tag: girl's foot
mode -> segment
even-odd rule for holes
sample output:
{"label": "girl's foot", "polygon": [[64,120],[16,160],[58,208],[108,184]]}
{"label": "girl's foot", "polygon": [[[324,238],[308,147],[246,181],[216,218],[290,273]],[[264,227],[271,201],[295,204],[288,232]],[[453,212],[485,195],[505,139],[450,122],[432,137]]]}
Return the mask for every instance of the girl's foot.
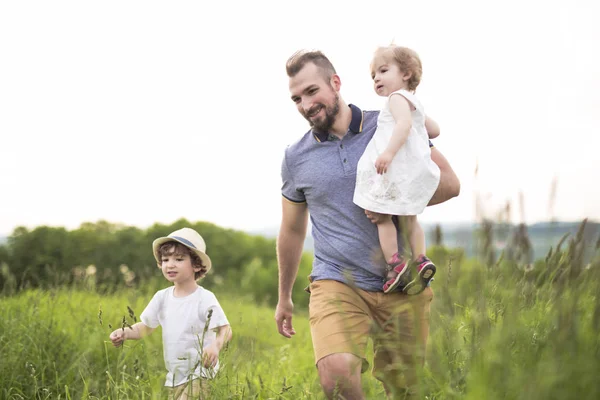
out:
{"label": "girl's foot", "polygon": [[388,272],[393,271],[396,275],[387,280],[383,287],[384,293],[388,293],[396,289],[402,282],[405,274],[408,269],[408,263],[396,252],[388,262],[387,266]]}
{"label": "girl's foot", "polygon": [[409,295],[415,295],[420,293],[427,287],[429,283],[433,278],[436,272],[436,268],[429,258],[422,254],[415,262],[417,263],[417,277],[413,279],[402,288],[403,292]]}

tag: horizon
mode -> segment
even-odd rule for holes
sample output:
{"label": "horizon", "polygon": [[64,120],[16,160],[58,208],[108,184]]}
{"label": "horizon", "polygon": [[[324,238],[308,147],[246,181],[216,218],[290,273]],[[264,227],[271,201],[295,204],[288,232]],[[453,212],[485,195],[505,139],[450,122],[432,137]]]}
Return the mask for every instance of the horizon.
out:
{"label": "horizon", "polygon": [[[96,224],[102,221],[116,225],[120,225],[124,228],[129,227],[133,227],[142,230],[146,230],[155,224],[169,225],[186,218],[179,218],[168,223],[158,222],[145,226],[139,226],[110,221],[102,219],[95,221],[83,221],[80,225],[73,227],[69,227],[61,225],[50,225],[20,226],[16,227],[10,232],[0,232],[0,238],[7,238],[13,233],[15,228],[25,227],[29,232],[41,227],[62,228],[71,231],[79,229],[81,225],[89,223]],[[475,227],[482,223],[482,221],[455,221],[433,222],[427,221],[422,223],[423,227],[431,228],[439,225],[447,229],[469,227]],[[266,226],[256,229],[241,229],[213,224],[222,229],[230,229],[250,234],[277,233],[279,229],[279,225]],[[527,228],[541,225],[579,225],[584,221],[583,220],[555,220],[539,221],[526,224]],[[493,225],[500,225],[504,224],[516,227],[521,223],[495,221],[491,220]],[[587,224],[600,224],[600,220],[596,220],[587,218]],[[311,236],[311,225],[309,221],[309,229],[307,229],[307,237]],[[205,222],[213,223],[209,221],[194,221],[187,219],[191,223]]]}

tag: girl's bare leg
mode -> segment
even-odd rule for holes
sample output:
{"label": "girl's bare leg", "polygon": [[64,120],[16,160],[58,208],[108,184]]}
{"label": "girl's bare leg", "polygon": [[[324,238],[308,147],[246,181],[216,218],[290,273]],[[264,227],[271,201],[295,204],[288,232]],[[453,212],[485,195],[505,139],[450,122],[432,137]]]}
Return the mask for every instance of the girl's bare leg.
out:
{"label": "girl's bare leg", "polygon": [[398,253],[397,230],[392,220],[392,215],[387,215],[381,214],[381,218],[379,218],[379,222],[377,224],[379,239],[382,250],[386,261],[390,260],[394,254]]}
{"label": "girl's bare leg", "polygon": [[426,250],[425,236],[421,226],[417,220],[417,216],[403,216],[403,222],[407,230],[408,238],[412,254],[412,258],[415,262],[416,268],[410,281],[403,287],[402,291],[412,295],[421,293],[429,284],[436,272],[436,266],[425,256]]}
{"label": "girl's bare leg", "polygon": [[[381,214],[370,212],[375,216],[376,220],[380,244],[386,261],[387,262],[398,252],[397,231],[395,224],[393,222],[391,215]],[[389,280],[398,274],[392,270],[389,270],[387,276]]]}
{"label": "girl's bare leg", "polygon": [[402,218],[404,223],[403,226],[406,227],[413,261],[416,261],[419,256],[425,254],[426,250],[425,235],[423,230],[415,215],[410,216],[403,216]]}

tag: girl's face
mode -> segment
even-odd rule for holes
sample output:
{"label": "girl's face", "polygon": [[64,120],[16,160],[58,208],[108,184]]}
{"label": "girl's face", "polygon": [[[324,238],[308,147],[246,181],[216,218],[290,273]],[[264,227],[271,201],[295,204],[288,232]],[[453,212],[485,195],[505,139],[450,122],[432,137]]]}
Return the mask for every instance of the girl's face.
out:
{"label": "girl's face", "polygon": [[377,56],[372,63],[372,78],[374,82],[374,87],[375,91],[378,95],[386,97],[397,90],[406,89],[408,80],[411,74],[402,72],[396,63],[388,60],[381,56]]}

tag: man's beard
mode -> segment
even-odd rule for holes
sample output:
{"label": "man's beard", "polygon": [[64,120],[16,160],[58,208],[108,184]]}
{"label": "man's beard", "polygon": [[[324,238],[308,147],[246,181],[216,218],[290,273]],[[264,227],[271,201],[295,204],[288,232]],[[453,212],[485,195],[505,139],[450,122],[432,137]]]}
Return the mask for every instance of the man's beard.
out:
{"label": "man's beard", "polygon": [[[303,112],[303,115],[313,129],[319,132],[325,133],[329,132],[334,123],[337,116],[340,110],[339,103],[339,96],[336,92],[334,101],[331,106],[326,106],[323,104],[317,104],[312,107],[308,112]],[[321,108],[324,108],[325,113],[325,117],[316,121],[312,121],[309,116],[319,112]]]}

